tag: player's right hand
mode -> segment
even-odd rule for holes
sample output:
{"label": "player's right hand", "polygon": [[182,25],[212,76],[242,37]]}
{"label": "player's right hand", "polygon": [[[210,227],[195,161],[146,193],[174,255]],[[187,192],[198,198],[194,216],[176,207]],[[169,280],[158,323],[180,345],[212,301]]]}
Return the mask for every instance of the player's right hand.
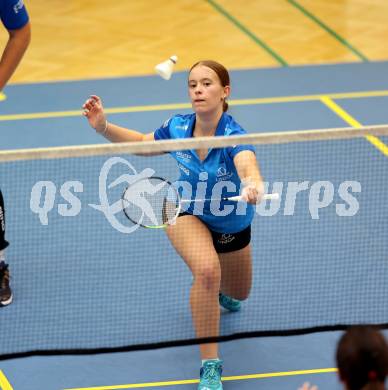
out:
{"label": "player's right hand", "polygon": [[100,97],[95,95],[91,95],[85,102],[82,107],[83,109],[83,115],[87,118],[90,125],[92,127],[99,133],[103,133],[106,128],[106,118],[103,107]]}

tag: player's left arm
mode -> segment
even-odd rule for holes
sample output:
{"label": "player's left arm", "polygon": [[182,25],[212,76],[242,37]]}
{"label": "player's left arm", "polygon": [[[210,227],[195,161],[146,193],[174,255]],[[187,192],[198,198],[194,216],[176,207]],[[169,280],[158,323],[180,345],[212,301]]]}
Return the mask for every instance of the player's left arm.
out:
{"label": "player's left arm", "polygon": [[255,153],[249,150],[243,150],[235,155],[233,160],[238,174],[240,179],[243,184],[243,188],[241,194],[243,197],[243,199],[249,203],[254,204],[260,202],[264,193],[264,185],[263,181],[258,164]]}
{"label": "player's left arm", "polygon": [[16,69],[22,58],[30,42],[31,36],[31,29],[29,21],[22,27],[18,29],[11,29],[7,30],[9,34],[9,38],[1,57],[0,64],[0,91],[2,90]]}

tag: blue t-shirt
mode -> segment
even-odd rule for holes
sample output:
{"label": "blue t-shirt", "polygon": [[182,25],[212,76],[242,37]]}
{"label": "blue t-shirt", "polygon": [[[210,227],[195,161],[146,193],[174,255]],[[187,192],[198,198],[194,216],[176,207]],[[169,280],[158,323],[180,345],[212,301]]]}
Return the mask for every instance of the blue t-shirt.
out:
{"label": "blue t-shirt", "polygon": [[23,3],[23,0],[0,0],[0,18],[4,26],[9,30],[19,29],[23,27],[28,23],[29,19],[27,11]]}
{"label": "blue t-shirt", "polygon": [[[224,148],[210,149],[205,159],[201,162],[195,150],[185,150],[170,153],[177,162],[180,173],[179,181],[175,182],[183,199],[218,199],[222,197],[240,195],[241,183],[233,159],[239,152],[246,150],[255,151],[251,145],[238,145]],[[254,207],[244,202],[222,201],[215,201],[183,203],[183,210],[197,216],[213,231],[221,233],[235,233],[241,231],[250,225],[254,215]],[[164,123],[162,127],[158,128],[154,133],[154,140],[188,138],[192,137],[195,124],[195,113],[186,115],[176,115]],[[230,115],[223,113],[217,127],[215,135],[220,136],[241,135],[247,133],[241,127]]]}

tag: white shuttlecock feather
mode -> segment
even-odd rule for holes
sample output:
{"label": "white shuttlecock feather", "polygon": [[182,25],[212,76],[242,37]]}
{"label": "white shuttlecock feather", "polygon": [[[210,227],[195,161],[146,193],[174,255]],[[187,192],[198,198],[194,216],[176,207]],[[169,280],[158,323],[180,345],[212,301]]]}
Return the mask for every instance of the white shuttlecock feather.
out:
{"label": "white shuttlecock feather", "polygon": [[178,60],[177,56],[173,55],[167,60],[155,66],[155,70],[163,79],[168,80],[170,79],[173,72],[174,67]]}

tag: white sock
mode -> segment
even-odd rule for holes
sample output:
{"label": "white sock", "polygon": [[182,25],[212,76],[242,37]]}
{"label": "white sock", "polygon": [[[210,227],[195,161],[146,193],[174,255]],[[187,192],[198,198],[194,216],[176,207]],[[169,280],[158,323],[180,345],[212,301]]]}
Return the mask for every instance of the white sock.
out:
{"label": "white sock", "polygon": [[5,250],[0,250],[0,263],[5,261]]}

